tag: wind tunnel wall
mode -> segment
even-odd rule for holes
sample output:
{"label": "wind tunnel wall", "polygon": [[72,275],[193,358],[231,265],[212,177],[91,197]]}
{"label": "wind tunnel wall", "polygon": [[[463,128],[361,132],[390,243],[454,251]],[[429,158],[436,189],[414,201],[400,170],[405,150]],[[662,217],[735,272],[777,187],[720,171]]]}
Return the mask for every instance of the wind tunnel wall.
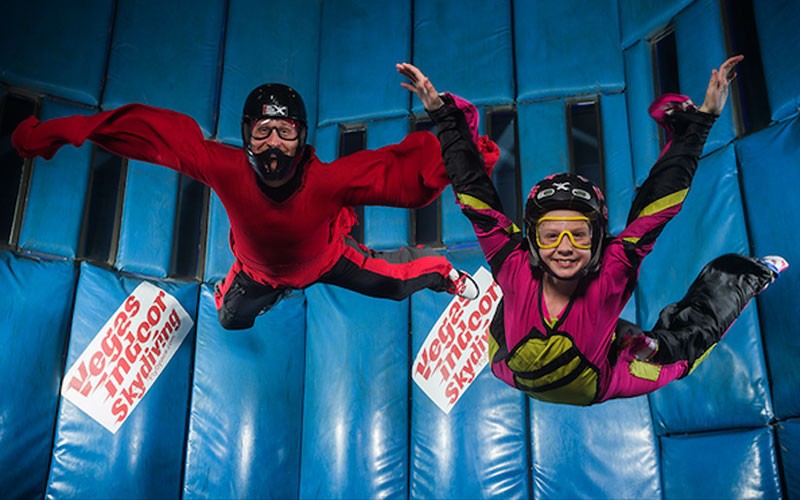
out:
{"label": "wind tunnel wall", "polygon": [[[167,169],[135,161],[115,164],[90,145],[63,148],[53,159],[23,163],[10,146],[10,124],[2,126],[3,216],[9,223],[0,257],[0,436],[0,496],[7,498],[489,498],[800,498],[800,332],[798,328],[800,175],[800,30],[800,4],[795,0],[753,1],[756,36],[737,33],[726,17],[727,0],[601,1],[454,0],[361,2],[344,0],[160,2],[71,2],[10,0],[0,8],[0,87],[3,117],[20,98],[42,119],[95,112],[136,101],[192,115],[208,138],[240,146],[240,107],[250,89],[269,80],[290,84],[303,95],[309,111],[310,141],[323,161],[337,158],[343,132],[360,130],[369,149],[400,141],[417,123],[423,109],[400,87],[395,62],[414,61],[440,89],[455,92],[480,107],[484,125],[506,112],[511,127],[483,126],[498,139],[517,205],[541,176],[569,169],[573,161],[567,109],[575,102],[593,101],[598,112],[603,174],[613,233],[622,230],[630,203],[659,151],[658,133],[646,110],[653,98],[654,36],[673,32],[680,90],[701,103],[710,71],[732,53],[732,41],[755,43],[761,68],[741,64],[740,72],[763,72],[765,124],[745,132],[737,92],[715,125],[682,213],[666,229],[643,266],[639,286],[625,315],[648,329],[664,306],[680,298],[703,264],[723,253],[779,254],[795,265],[749,307],[707,360],[690,376],[651,395],[580,409],[529,400],[483,371],[447,415],[411,381],[411,361],[451,297],[424,291],[403,302],[374,299],[320,284],[292,294],[247,331],[226,332],[217,324],[212,288],[232,263],[225,210],[214,194]],[[143,280],[178,298],[194,325],[161,375],[117,432],[112,434],[59,394],[66,372],[116,310]],[[365,244],[381,250],[416,243],[415,226],[430,216],[438,229],[433,243],[459,267],[473,271],[486,264],[449,188],[431,212],[365,206],[362,224]]]}

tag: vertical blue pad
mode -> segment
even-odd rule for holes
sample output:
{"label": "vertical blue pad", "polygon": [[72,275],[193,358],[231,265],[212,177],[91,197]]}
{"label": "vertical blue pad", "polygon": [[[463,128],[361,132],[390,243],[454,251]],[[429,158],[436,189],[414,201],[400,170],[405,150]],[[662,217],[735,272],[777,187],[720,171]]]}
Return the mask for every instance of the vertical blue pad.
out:
{"label": "vertical blue pad", "polygon": [[[412,381],[410,498],[522,498],[528,496],[528,432],[524,395],[495,378],[487,365],[447,415]],[[425,290],[412,297],[412,361],[420,349],[430,330],[452,299],[453,295],[436,293]],[[473,247],[453,252],[448,255],[455,267],[474,273],[480,266],[488,267],[480,250]]]}
{"label": "vertical blue pad", "polygon": [[753,1],[753,6],[765,78],[771,110],[771,117],[775,120],[781,120],[789,116],[796,115],[800,107],[800,89],[797,84],[797,76],[800,72],[800,57],[796,48],[800,45],[800,32],[797,28],[797,22],[800,17],[800,3],[793,0],[766,1]]}
{"label": "vertical blue pad", "polygon": [[[66,399],[61,398],[47,492],[48,497],[83,497],[102,498],[119,497],[121,491],[131,498],[160,497],[177,497],[180,493],[190,380],[195,328],[191,329],[180,347],[155,383],[116,433],[112,434]],[[82,262],[75,304],[66,365],[69,369],[113,313],[142,280],[120,277],[112,273]],[[176,298],[192,318],[196,317],[198,285],[160,282],[157,286]]]}
{"label": "vertical blue pad", "polygon": [[369,118],[401,116],[408,112],[409,93],[398,84],[402,79],[395,69],[395,63],[408,61],[411,42],[411,0],[399,1],[384,0],[379,2],[327,2],[322,10],[322,20],[319,63],[320,83],[318,125]]}
{"label": "vertical blue pad", "polygon": [[[717,68],[727,59],[726,44],[720,7],[716,0],[701,0],[694,3],[675,17],[675,35],[678,58],[678,70],[680,93],[690,97],[698,107],[703,103],[712,69]],[[718,149],[729,143],[736,135],[734,121],[733,106],[729,101],[710,132],[704,148],[704,155]],[[747,64],[746,60],[741,64]]]}
{"label": "vertical blue pad", "polygon": [[623,48],[627,48],[640,40],[651,36],[668,24],[672,17],[687,5],[695,0],[619,0],[620,23]]}
{"label": "vertical blue pad", "polygon": [[619,26],[616,0],[605,0],[586,3],[580,0],[569,0],[554,2],[514,1],[516,67],[518,102],[551,97],[590,93],[622,91],[625,86],[622,55],[619,49]]}
{"label": "vertical blue pad", "polygon": [[777,426],[777,436],[779,448],[781,455],[781,463],[786,484],[785,498],[798,498],[800,495],[800,452],[800,423],[800,419],[791,419],[783,422]]}
{"label": "vertical blue pad", "polygon": [[[510,2],[487,2],[480,0],[442,0],[434,2],[414,1],[413,62],[429,77],[439,91],[451,91],[478,105],[504,104],[514,102],[513,46]],[[422,104],[415,98],[411,105],[415,113],[423,112]]]}
{"label": "vertical blue pad", "polygon": [[241,145],[241,120],[243,104],[250,91],[261,84],[273,82],[286,84],[296,89],[303,98],[308,115],[309,137],[313,137],[313,130],[317,120],[318,69],[320,36],[321,0],[300,0],[278,4],[253,0],[229,2],[228,23],[225,32],[225,47],[223,72],[220,96],[217,137],[220,141]]}
{"label": "vertical blue pad", "polygon": [[586,408],[552,404],[531,400],[533,498],[658,498],[661,494],[660,488],[658,451],[646,396],[630,399],[616,400]]}
{"label": "vertical blue pad", "polygon": [[372,298],[330,285],[315,285],[307,290],[308,312],[305,389],[303,415],[300,498],[382,498],[407,497],[408,446],[408,302]]}
{"label": "vertical blue pad", "polygon": [[224,207],[216,194],[212,193],[209,197],[209,210],[204,277],[204,281],[211,283],[217,282],[225,277],[235,259],[232,253],[229,243],[229,237],[230,223]]}
{"label": "vertical blue pad", "polygon": [[43,2],[28,2],[19,0],[3,3],[3,13],[0,20],[0,80],[11,85],[91,105],[98,105],[106,69],[106,62],[114,8],[114,2],[92,4],[91,8],[76,2],[47,1]]}
{"label": "vertical blue pad", "polygon": [[[20,236],[19,247],[25,251],[53,255],[66,258],[76,258],[80,241],[81,227],[88,188],[91,168],[92,147],[75,148],[71,147],[64,147],[50,161],[39,158],[35,158]],[[87,110],[66,104],[45,100],[42,104],[41,120],[46,120],[59,117],[78,114],[86,114]]]}
{"label": "vertical blue pad", "polygon": [[705,434],[696,436],[676,436],[661,439],[662,478],[665,498],[782,498],[775,452],[775,442],[771,426],[757,429]]}
{"label": "vertical blue pad", "polygon": [[53,426],[55,422],[62,369],[62,362],[68,331],[77,272],[72,262],[49,262],[19,258],[4,250],[0,255],[0,283],[3,287],[3,298],[0,303],[0,377],[4,382],[0,394],[0,490],[8,498],[42,498],[44,493],[52,450]]}
{"label": "vertical blue pad", "polygon": [[796,214],[800,213],[800,199],[796,191],[800,181],[800,120],[794,119],[755,133],[739,141],[736,148],[742,175],[742,183],[753,249],[755,256],[782,255],[792,266],[768,290],[757,298],[771,375],[773,397],[776,415],[781,418],[800,415],[800,400],[797,389],[800,385],[800,373],[797,369],[797,361],[800,357],[800,341],[797,324],[799,311],[797,293],[800,288],[800,237],[796,231],[797,219]]}
{"label": "vertical blue pad", "polygon": [[651,167],[659,155],[658,125],[649,117],[648,108],[654,99],[652,68],[652,57],[649,44],[645,41],[640,41],[624,51],[626,78],[628,85],[626,94],[627,98],[628,121],[633,165],[635,186],[640,186],[647,177]]}
{"label": "vertical blue pad", "polygon": [[569,171],[569,154],[567,138],[565,102],[561,99],[527,104],[523,104],[518,107],[519,131],[519,142],[521,169],[521,194],[522,200],[526,200],[529,192],[534,185],[547,175]]}
{"label": "vertical blue pad", "polygon": [[120,270],[135,274],[163,278],[169,274],[177,209],[179,173],[161,166],[130,160],[128,164],[116,266]]}
{"label": "vertical blue pad", "polygon": [[183,498],[294,498],[298,497],[305,338],[305,301],[302,293],[294,293],[258,319],[253,328],[245,331],[225,331],[218,324],[212,287],[203,284],[198,315],[197,340],[183,494]]}
{"label": "vertical blue pad", "polygon": [[171,109],[193,116],[208,137],[214,133],[222,37],[227,2],[223,0],[197,2],[182,0],[165,3],[119,0],[117,4],[116,16],[108,66],[107,81],[103,99],[103,108],[110,109],[132,102],[137,102]]}
{"label": "vertical blue pad", "polygon": [[[371,248],[380,249],[392,249],[407,245],[410,237],[410,215],[408,209],[400,208],[371,206],[364,208],[364,218],[360,222],[364,227],[364,234],[365,244]],[[400,142],[408,133],[409,123],[407,116],[401,118],[369,122],[367,126],[367,149],[376,149],[394,143]]]}
{"label": "vertical blue pad", "polygon": [[[661,310],[670,303],[680,300],[704,265],[720,255],[728,253],[749,253],[742,203],[739,192],[738,177],[733,146],[701,159],[692,187],[681,211],[666,227],[656,243],[654,251],[643,261],[637,297],[641,324],[647,330],[654,325]],[[753,301],[709,356],[691,375],[652,394],[654,418],[659,434],[748,426],[766,425],[772,415],[768,378],[764,361],[755,303]]]}
{"label": "vertical blue pad", "polygon": [[627,122],[628,118],[626,102],[624,94],[601,96],[600,107],[602,130],[602,147],[604,167],[605,193],[609,211],[609,228],[612,234],[617,234],[625,228],[628,213],[635,194],[633,171]]}

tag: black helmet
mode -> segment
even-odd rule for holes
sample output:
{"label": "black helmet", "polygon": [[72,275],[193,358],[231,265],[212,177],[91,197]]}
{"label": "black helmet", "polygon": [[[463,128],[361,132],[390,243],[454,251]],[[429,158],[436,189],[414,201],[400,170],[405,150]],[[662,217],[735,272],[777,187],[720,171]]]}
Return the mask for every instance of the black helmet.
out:
{"label": "black helmet", "polygon": [[553,274],[549,267],[541,261],[535,235],[536,226],[540,218],[548,211],[562,209],[579,211],[589,218],[592,230],[592,255],[588,264],[573,279],[581,278],[587,274],[599,270],[603,244],[608,233],[608,213],[604,195],[596,185],[581,175],[563,173],[549,176],[535,185],[528,196],[525,209],[526,236],[529,243],[531,258],[531,265]]}
{"label": "black helmet", "polygon": [[[299,94],[293,89],[283,84],[269,83],[255,88],[248,96],[243,107],[242,124],[243,146],[249,162],[261,180],[280,180],[289,172],[294,164],[302,160],[306,143],[307,129],[307,118],[305,105]],[[298,138],[298,147],[294,157],[289,157],[276,148],[271,148],[263,152],[256,154],[250,149],[250,141],[254,124],[265,118],[275,118],[291,120],[297,123],[299,131]],[[277,156],[278,164],[275,171],[270,171],[267,165],[271,156]]]}

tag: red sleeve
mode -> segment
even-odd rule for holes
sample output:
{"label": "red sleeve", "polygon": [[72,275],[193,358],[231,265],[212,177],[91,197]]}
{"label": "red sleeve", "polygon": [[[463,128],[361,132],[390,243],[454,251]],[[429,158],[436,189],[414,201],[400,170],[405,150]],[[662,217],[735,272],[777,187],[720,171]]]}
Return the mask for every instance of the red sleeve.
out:
{"label": "red sleeve", "polygon": [[[429,132],[415,132],[408,135],[402,142],[372,151],[363,151],[344,157],[329,166],[332,177],[336,178],[342,194],[344,204],[352,206],[367,205],[380,205],[413,208],[424,206],[435,200],[446,186],[450,184],[444,168],[439,142],[435,136]],[[481,141],[481,152],[486,155],[485,168],[490,173],[498,156],[495,144],[490,141]]]}
{"label": "red sleeve", "polygon": [[12,135],[12,144],[22,157],[40,156],[50,160],[61,146],[68,144],[79,147],[87,140],[119,156],[166,166],[205,182],[204,167],[211,162],[211,155],[208,149],[208,144],[196,122],[189,116],[172,111],[139,104],[131,104],[90,116],[73,116],[54,119],[42,122],[32,116],[21,122]]}

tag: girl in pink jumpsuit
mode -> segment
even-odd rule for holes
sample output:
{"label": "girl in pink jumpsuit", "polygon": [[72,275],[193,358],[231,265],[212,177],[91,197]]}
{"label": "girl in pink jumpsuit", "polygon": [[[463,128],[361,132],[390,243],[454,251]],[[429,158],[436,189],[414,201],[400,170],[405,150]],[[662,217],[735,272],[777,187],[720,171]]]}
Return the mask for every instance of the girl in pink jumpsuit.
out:
{"label": "girl in pink jumpsuit", "polygon": [[488,176],[482,170],[479,155],[462,114],[447,96],[439,96],[427,78],[412,65],[399,65],[397,69],[411,80],[402,86],[418,94],[438,128],[445,166],[463,213],[469,218],[504,298],[492,323],[489,352],[492,371],[497,378],[539,400],[581,406],[648,393],[690,373],[727,331],[751,298],[764,289],[787,265],[784,259],[771,257],[760,260],[738,255],[724,255],[706,266],[682,300],[665,308],[652,331],[646,333],[619,318],[634,289],[642,259],[649,253],[666,223],[679,212],[690,187],[709,130],[724,106],[730,81],[729,72],[742,58],[734,56],[713,72],[703,107],[698,109],[686,96],[665,95],[650,107],[651,116],[667,131],[670,139],[634,200],[625,230],[615,238],[608,235],[606,207],[602,192],[588,180],[574,174],[551,175],[532,188],[526,204],[526,235],[503,213],[498,195]]}

